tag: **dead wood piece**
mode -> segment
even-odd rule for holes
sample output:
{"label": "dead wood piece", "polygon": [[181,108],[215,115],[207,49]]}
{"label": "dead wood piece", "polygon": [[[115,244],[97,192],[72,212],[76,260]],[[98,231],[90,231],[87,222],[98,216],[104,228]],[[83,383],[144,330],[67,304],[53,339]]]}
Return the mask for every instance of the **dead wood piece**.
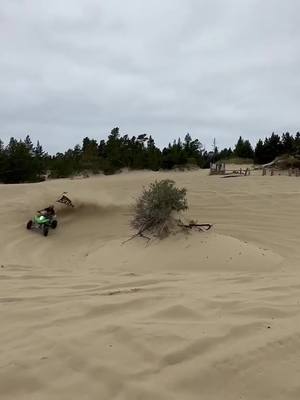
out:
{"label": "dead wood piece", "polygon": [[[196,229],[199,231],[205,232],[211,229],[214,226],[211,224],[200,224],[192,222],[188,223],[190,224],[185,224],[178,220],[177,225],[177,226],[184,229],[188,229],[193,230],[191,229]],[[143,238],[147,240],[147,244],[151,239],[151,238],[143,234],[149,229],[148,225],[147,227],[142,229],[128,239],[122,242],[122,244],[125,244],[134,239],[138,237],[139,237]],[[167,222],[160,227],[157,237],[158,236],[162,235],[167,226]]]}
{"label": "dead wood piece", "polygon": [[221,178],[232,178],[241,177],[244,175],[223,175],[225,176],[221,176]]}
{"label": "dead wood piece", "polygon": [[211,229],[213,225],[211,224],[202,224],[192,223],[186,224],[180,223],[177,225],[183,228],[190,229],[196,228],[200,231],[207,231]]}
{"label": "dead wood piece", "polygon": [[144,228],[138,231],[137,233],[133,235],[128,239],[122,242],[122,244],[124,244],[136,238],[136,237],[140,237],[146,239],[148,242],[152,239],[149,237],[144,235],[144,232],[149,228],[147,227],[145,228]]}

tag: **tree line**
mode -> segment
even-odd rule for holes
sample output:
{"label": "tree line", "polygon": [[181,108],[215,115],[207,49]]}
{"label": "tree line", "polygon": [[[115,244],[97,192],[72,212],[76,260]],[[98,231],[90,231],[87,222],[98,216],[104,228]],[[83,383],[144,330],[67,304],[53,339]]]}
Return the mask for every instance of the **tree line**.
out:
{"label": "tree line", "polygon": [[202,168],[208,168],[210,163],[235,157],[254,160],[255,163],[262,164],[272,161],[276,157],[283,154],[295,154],[300,153],[300,132],[294,136],[286,132],[280,136],[274,133],[269,137],[258,141],[254,149],[249,141],[240,137],[233,149],[227,148],[219,150],[214,143],[213,151],[207,151],[198,139],[193,139],[189,133],[182,139],[175,140],[162,150],[157,147],[153,138],[145,134],[135,136],[121,135],[118,126],[111,131],[106,140],[99,141],[85,137],[80,145],[61,153],[50,155],[44,151],[39,141],[34,145],[28,135],[24,140],[18,140],[12,137],[7,145],[0,139],[0,182],[5,183],[37,182],[45,179],[46,174],[53,178],[64,178],[87,171],[95,173],[113,174],[123,168],[135,170],[142,169],[147,169],[156,171],[162,169],[167,170],[189,166],[196,166]]}

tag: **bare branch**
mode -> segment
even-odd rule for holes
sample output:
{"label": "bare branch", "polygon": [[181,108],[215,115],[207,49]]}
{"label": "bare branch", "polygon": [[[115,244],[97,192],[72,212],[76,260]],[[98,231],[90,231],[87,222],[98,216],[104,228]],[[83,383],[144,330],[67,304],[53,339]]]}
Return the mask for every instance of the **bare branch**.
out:
{"label": "bare branch", "polygon": [[196,228],[200,231],[206,231],[210,230],[213,226],[212,224],[201,224],[195,223],[183,224],[180,220],[178,223],[178,226],[183,228],[190,229]]}

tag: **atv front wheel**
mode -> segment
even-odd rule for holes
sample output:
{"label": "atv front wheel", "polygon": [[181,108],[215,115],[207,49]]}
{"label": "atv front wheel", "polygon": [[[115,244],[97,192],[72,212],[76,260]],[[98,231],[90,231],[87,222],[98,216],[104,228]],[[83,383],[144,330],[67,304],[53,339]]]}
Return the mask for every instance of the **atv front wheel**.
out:
{"label": "atv front wheel", "polygon": [[26,227],[29,231],[32,227],[32,225],[33,223],[31,219],[30,222],[29,220],[26,226]]}
{"label": "atv front wheel", "polygon": [[51,223],[51,227],[52,229],[56,229],[57,225],[57,221],[55,220],[54,219]]}
{"label": "atv front wheel", "polygon": [[43,234],[46,238],[47,237],[49,232],[49,228],[46,226],[44,226],[43,229]]}

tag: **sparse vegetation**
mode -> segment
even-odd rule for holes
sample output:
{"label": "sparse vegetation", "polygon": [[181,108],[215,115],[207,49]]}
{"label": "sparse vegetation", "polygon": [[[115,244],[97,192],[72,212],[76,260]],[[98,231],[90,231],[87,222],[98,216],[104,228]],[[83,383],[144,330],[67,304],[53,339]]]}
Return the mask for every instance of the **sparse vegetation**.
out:
{"label": "sparse vegetation", "polygon": [[140,233],[148,232],[155,235],[155,236],[162,237],[167,235],[175,222],[175,215],[181,211],[185,211],[188,208],[186,196],[186,188],[180,188],[175,187],[175,182],[171,180],[162,180],[162,181],[151,183],[149,187],[144,189],[140,197],[138,198],[134,207],[134,216],[131,223],[133,228],[137,229]]}
{"label": "sparse vegetation", "polygon": [[200,230],[205,230],[210,229],[211,225],[209,224],[198,224],[192,220],[188,224],[184,224],[179,217],[179,213],[188,209],[187,199],[186,196],[187,192],[185,188],[177,188],[174,181],[166,179],[167,180],[156,181],[148,186],[150,187],[144,189],[140,197],[138,197],[134,206],[133,218],[131,222],[132,227],[138,232],[129,239],[139,236],[149,239],[151,238],[145,234],[160,238],[167,237],[169,233],[177,229],[187,230],[188,229],[197,228]]}
{"label": "sparse vegetation", "polygon": [[254,158],[254,162],[260,164],[269,163],[279,156],[285,154],[296,156],[300,154],[300,132],[293,136],[287,132],[280,136],[274,133],[263,141],[259,139],[254,150],[249,141],[240,137],[233,150],[229,147],[219,151],[214,140],[214,151],[207,151],[198,139],[186,134],[183,140],[179,138],[162,149],[157,147],[153,138],[145,134],[135,136],[121,135],[118,126],[111,131],[106,140],[103,139],[99,141],[85,137],[81,145],[77,144],[74,148],[55,155],[50,155],[45,152],[39,142],[34,145],[28,135],[24,140],[18,140],[12,137],[6,145],[0,138],[0,183],[16,183],[41,181],[49,177],[53,179],[71,177],[85,173],[101,173],[108,175],[117,173],[124,168],[131,170],[169,170],[173,169],[178,171],[193,170],[200,168],[209,168],[211,162],[217,162],[221,160],[227,163],[247,163]]}
{"label": "sparse vegetation", "polygon": [[220,163],[234,164],[239,165],[244,165],[253,164],[254,162],[254,160],[249,158],[231,157],[233,158],[223,159],[219,160]]}

